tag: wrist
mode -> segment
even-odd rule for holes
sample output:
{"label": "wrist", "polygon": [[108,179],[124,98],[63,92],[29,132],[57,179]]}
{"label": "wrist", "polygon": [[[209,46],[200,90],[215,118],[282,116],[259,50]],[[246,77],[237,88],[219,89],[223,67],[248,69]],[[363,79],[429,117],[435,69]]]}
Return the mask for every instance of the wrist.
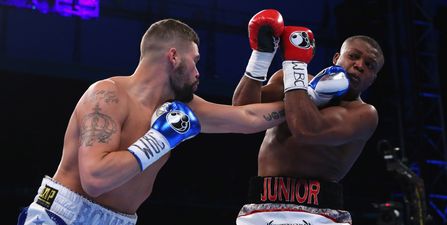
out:
{"label": "wrist", "polygon": [[138,161],[141,171],[145,170],[145,169],[171,150],[170,144],[166,138],[158,131],[154,129],[150,129],[147,133],[140,138],[127,149],[130,151]]}
{"label": "wrist", "polygon": [[266,81],[268,70],[271,63],[274,57],[275,52],[262,52],[255,50],[253,50],[250,57],[249,61],[247,65],[246,70],[244,75],[252,79],[263,82]]}
{"label": "wrist", "polygon": [[307,65],[306,63],[298,61],[287,60],[282,62],[283,70],[283,74],[284,92],[287,92],[293,90],[303,90],[307,91],[308,84],[308,80]]}

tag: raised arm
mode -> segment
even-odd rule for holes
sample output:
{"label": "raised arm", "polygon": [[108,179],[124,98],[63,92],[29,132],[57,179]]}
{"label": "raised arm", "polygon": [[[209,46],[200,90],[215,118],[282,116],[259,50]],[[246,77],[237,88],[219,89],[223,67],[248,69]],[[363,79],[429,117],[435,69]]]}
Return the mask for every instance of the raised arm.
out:
{"label": "raised arm", "polygon": [[373,106],[364,103],[358,102],[348,107],[336,106],[332,106],[318,110],[318,109],[305,92],[301,91],[291,91],[286,94],[285,103],[286,107],[286,115],[294,115],[287,117],[288,126],[292,134],[296,140],[302,143],[315,144],[323,144],[331,146],[337,146],[355,140],[368,140],[371,136],[376,128],[378,123],[378,116],[377,112]]}
{"label": "raised arm", "polygon": [[284,105],[282,101],[279,101],[271,103],[266,103],[252,104],[241,106],[234,106],[218,104],[209,102],[197,96],[194,96],[193,100],[188,104],[197,116],[201,124],[203,133],[255,133],[260,132],[284,122]]}
{"label": "raised arm", "polygon": [[263,10],[254,15],[249,21],[248,30],[250,45],[252,49],[252,53],[248,63],[244,74],[235,90],[233,97],[233,105],[244,105],[254,103],[261,103],[261,88],[267,77],[268,69],[273,59],[278,46],[279,38],[284,28],[282,16],[278,11],[271,9],[266,10]]}

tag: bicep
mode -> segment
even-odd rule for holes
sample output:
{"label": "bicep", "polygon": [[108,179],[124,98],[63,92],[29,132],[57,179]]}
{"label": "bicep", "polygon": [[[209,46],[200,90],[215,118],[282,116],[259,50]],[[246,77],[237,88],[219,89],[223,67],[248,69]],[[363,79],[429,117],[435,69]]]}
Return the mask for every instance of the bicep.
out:
{"label": "bicep", "polygon": [[125,105],[124,107],[125,101],[122,97],[120,97],[116,89],[107,85],[98,85],[98,86],[86,92],[86,93],[78,104],[75,111],[77,123],[79,127],[79,161],[80,167],[88,167],[103,158],[109,153],[119,148],[120,141],[121,127],[125,117]]}

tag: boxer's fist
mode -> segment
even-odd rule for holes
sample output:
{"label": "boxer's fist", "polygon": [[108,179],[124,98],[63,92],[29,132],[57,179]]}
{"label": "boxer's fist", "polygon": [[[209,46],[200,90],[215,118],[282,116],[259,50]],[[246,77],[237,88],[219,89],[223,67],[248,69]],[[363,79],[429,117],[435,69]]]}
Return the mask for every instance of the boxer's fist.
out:
{"label": "boxer's fist", "polygon": [[284,60],[291,61],[296,61],[303,62],[307,64],[311,61],[314,55],[315,43],[314,35],[311,30],[305,27],[293,26],[286,26],[281,36],[281,40]]}
{"label": "boxer's fist", "polygon": [[144,135],[128,148],[128,149],[136,158],[142,171],[178,145],[182,141],[189,139],[200,133],[201,127],[197,117],[187,105],[178,101],[171,102],[166,102],[156,110],[152,117],[151,129]]}
{"label": "boxer's fist", "polygon": [[284,60],[282,65],[284,74],[283,78],[284,88],[284,92],[295,90],[307,90],[308,82],[307,69],[307,65],[312,59],[314,55],[315,42],[313,34],[311,30],[307,28],[303,27],[295,26],[286,26],[282,34],[281,39]]}
{"label": "boxer's fist", "polygon": [[323,106],[329,102],[333,99],[341,96],[346,93],[349,87],[349,80],[346,72],[343,67],[339,66],[331,66],[324,69],[315,76],[309,83],[308,89],[308,93],[313,102],[319,107]]}
{"label": "boxer's fist", "polygon": [[248,30],[250,45],[252,49],[262,52],[274,52],[278,46],[278,42],[284,28],[284,25],[282,16],[277,10],[271,9],[267,9],[259,12],[253,16],[249,22],[248,26]]}
{"label": "boxer's fist", "polygon": [[193,137],[200,133],[201,127],[197,117],[189,107],[189,106],[182,102],[178,101],[174,101],[172,102],[166,102],[156,110],[152,117],[152,128],[160,132],[167,140],[171,149],[177,146],[181,142],[188,139]]}
{"label": "boxer's fist", "polygon": [[248,25],[248,29],[250,45],[253,50],[246,68],[245,74],[244,75],[254,80],[264,82],[267,78],[268,69],[274,57],[284,26],[282,15],[277,10],[271,9],[267,9],[259,12],[252,17]]}

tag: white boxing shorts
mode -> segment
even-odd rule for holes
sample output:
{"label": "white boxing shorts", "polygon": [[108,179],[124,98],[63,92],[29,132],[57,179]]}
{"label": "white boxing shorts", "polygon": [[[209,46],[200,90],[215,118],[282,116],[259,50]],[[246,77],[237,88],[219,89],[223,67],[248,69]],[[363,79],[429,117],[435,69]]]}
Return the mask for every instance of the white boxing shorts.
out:
{"label": "white boxing shorts", "polygon": [[324,182],[313,179],[307,179],[288,177],[253,177],[250,181],[249,188],[248,203],[243,206],[240,211],[236,220],[236,225],[256,225],[260,224],[271,225],[321,225],[334,224],[351,225],[352,221],[350,213],[342,209],[342,187],[339,183]]}
{"label": "white boxing shorts", "polygon": [[43,178],[42,183],[35,198],[33,203],[29,206],[23,209],[18,218],[18,225],[73,225],[124,225],[135,225],[137,220],[137,214],[129,215],[113,211],[97,204],[72,191],[51,179],[51,178],[47,176]]}

